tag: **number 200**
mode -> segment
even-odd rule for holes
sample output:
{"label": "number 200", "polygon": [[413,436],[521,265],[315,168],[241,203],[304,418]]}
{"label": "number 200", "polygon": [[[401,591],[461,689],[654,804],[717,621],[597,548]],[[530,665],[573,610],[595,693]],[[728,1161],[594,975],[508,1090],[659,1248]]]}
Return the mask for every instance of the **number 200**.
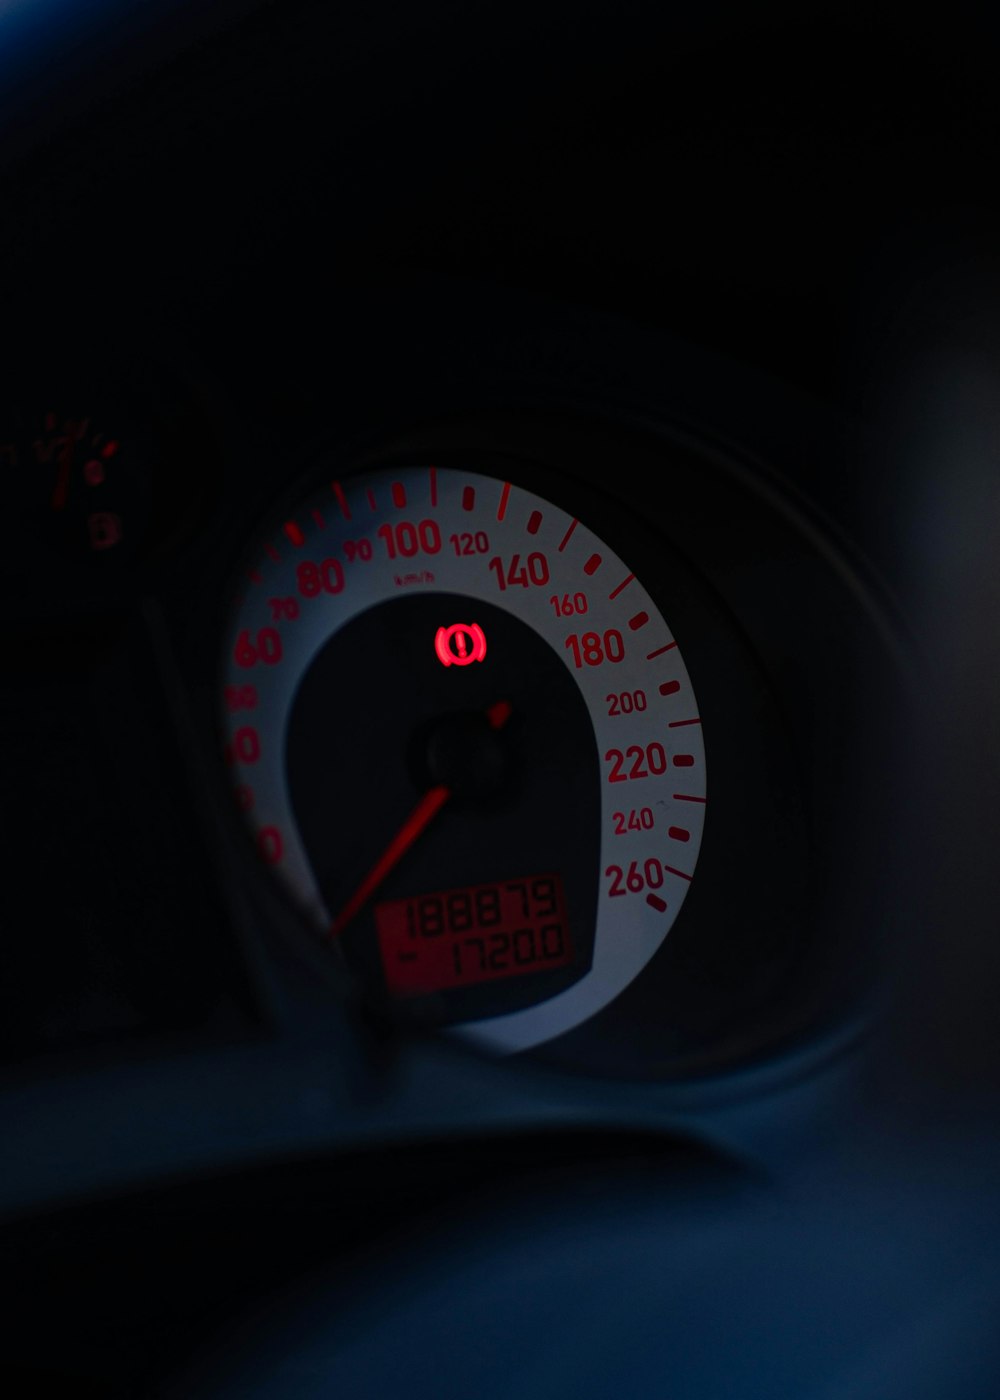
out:
{"label": "number 200", "polygon": [[647,707],[647,700],[645,692],[640,689],[631,692],[611,693],[606,696],[609,717],[645,711]]}

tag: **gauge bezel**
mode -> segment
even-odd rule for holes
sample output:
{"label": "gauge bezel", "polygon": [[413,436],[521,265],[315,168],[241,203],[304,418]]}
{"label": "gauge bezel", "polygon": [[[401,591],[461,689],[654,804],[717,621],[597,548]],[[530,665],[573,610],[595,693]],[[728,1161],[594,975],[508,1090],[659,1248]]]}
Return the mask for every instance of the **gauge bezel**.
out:
{"label": "gauge bezel", "polygon": [[[768,763],[756,774],[771,789],[773,819],[762,825],[716,791],[699,866],[712,877],[696,883],[657,965],[587,1030],[530,1053],[560,1067],[630,1078],[668,1079],[714,1074],[805,1033],[838,1006],[841,1012],[866,982],[867,954],[845,951],[842,929],[833,945],[821,909],[830,867],[821,855],[832,751],[816,752],[816,702],[828,692],[830,667],[826,647],[815,647],[807,665],[789,669],[785,641],[776,650],[777,614],[761,613],[764,592],[785,603],[781,588],[747,590],[741,573],[767,555],[780,554],[810,582],[813,605],[836,615],[848,586],[793,511],[780,510],[739,463],[681,430],[652,429],[588,407],[532,402],[494,410],[437,415],[302,450],[295,479],[277,500],[265,493],[266,519],[279,517],[319,481],[416,458],[471,463],[558,498],[576,513],[599,513],[610,546],[628,546],[630,558],[654,580],[670,574],[672,596],[685,598],[675,629],[685,656],[691,655],[698,690],[731,693],[735,674],[747,676],[756,723],[740,735],[727,720],[725,709],[707,726],[710,764],[716,774],[727,766],[718,741],[742,762],[768,736]],[[736,931],[719,892],[767,879],[781,857],[787,873],[767,916]],[[634,505],[653,465],[664,478],[649,496],[648,516],[662,509],[664,491],[683,503],[666,529],[654,532]],[[245,534],[230,556],[228,583],[252,562]],[[736,839],[739,861],[715,863],[716,836]],[[712,634],[727,636],[726,661],[717,644],[700,656],[696,633]],[[740,957],[729,958],[722,940],[695,931],[722,926]],[[617,465],[612,489],[600,479],[611,452]],[[826,707],[844,729],[845,696]],[[705,627],[690,626],[680,615],[702,611]],[[888,668],[876,633],[877,674]],[[670,974],[676,990],[664,997],[660,979]]]}
{"label": "gauge bezel", "polygon": [[[349,893],[339,881],[357,882],[378,854],[369,831],[385,823],[368,754],[391,754],[415,722],[417,695],[434,693],[436,712],[444,715],[458,693],[492,685],[497,662],[447,675],[433,657],[431,621],[443,605],[463,616],[492,611],[495,640],[527,623],[521,646],[541,650],[528,668],[509,638],[503,694],[514,700],[515,728],[534,745],[533,757],[521,759],[521,784],[528,784],[563,752],[560,786],[582,779],[561,738],[576,710],[550,715],[548,738],[541,742],[546,674],[568,688],[565,703],[583,701],[597,749],[584,766],[600,818],[600,879],[573,856],[577,844],[560,833],[584,814],[575,801],[559,824],[559,786],[535,792],[535,800],[549,804],[549,818],[529,805],[498,826],[483,807],[473,808],[467,819],[480,825],[491,858],[475,878],[518,878],[539,872],[510,859],[529,820],[540,823],[533,846],[519,857],[559,869],[573,902],[578,889],[593,890],[594,914],[577,912],[571,936],[586,961],[571,978],[533,973],[493,992],[453,992],[447,1000],[469,1003],[452,1032],[502,1054],[520,1052],[553,1039],[589,1019],[639,975],[677,919],[696,871],[704,814],[704,754],[698,703],[681,650],[658,601],[591,525],[497,470],[488,474],[459,459],[446,463],[395,462],[323,483],[261,539],[245,598],[230,626],[226,697],[234,698],[252,681],[254,709],[225,715],[235,782],[253,808],[246,817],[266,846],[276,873],[325,938],[335,909]],[[493,549],[551,563],[543,588],[499,587],[487,560],[441,543],[450,528],[488,532]],[[628,665],[586,665],[565,652],[577,629],[551,608],[547,593],[586,586],[589,612],[577,625],[617,639]],[[612,761],[656,750],[660,773],[640,765],[646,785],[629,799],[654,803],[658,832],[616,832],[614,809],[628,800],[616,783]],[[446,862],[425,890],[415,873],[433,852],[466,835],[466,823],[448,810],[409,858],[399,894],[418,895],[439,884],[462,884],[462,871]],[[435,553],[414,558],[414,583],[389,561],[381,534],[393,534],[403,513],[428,514],[437,536]],[[340,707],[343,675],[352,673],[351,693],[364,693],[370,678],[357,672],[341,638],[361,628],[359,649],[387,672],[381,689],[360,705]],[[337,570],[335,593],[297,598],[298,572],[317,550],[329,552]],[[313,705],[309,759],[289,769],[290,753],[300,751],[301,696],[319,665],[327,676],[321,705]],[[368,934],[345,933],[345,955],[368,966],[366,986],[374,996],[383,979],[362,945],[376,941],[370,906],[360,913]],[[396,795],[398,825],[419,797],[400,751],[382,781]],[[642,900],[612,876],[632,867],[630,855],[659,873],[657,889]],[[617,715],[603,693],[622,685],[651,687],[647,710]],[[411,625],[382,635],[390,614],[419,605],[428,651],[413,650]],[[296,793],[325,810],[309,854]],[[374,805],[365,821],[342,827],[340,792]],[[271,664],[257,663],[244,644],[253,635],[274,642]],[[389,674],[401,646],[410,671]],[[240,739],[253,737],[252,753],[241,762]],[[327,653],[335,645],[339,659],[331,670]],[[331,842],[346,852],[331,863]],[[558,838],[561,857],[544,851]],[[396,1014],[416,1014],[409,1003]]]}

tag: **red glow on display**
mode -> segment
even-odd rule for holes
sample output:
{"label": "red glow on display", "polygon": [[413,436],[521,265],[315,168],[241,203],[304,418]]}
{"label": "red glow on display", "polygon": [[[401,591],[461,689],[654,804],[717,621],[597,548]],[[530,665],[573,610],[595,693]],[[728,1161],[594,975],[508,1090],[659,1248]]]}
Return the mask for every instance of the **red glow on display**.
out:
{"label": "red glow on display", "polygon": [[660,897],[652,893],[647,893],[645,902],[658,912],[664,912],[667,908],[667,902]]}
{"label": "red glow on display", "polygon": [[622,582],[615,587],[609,595],[609,601],[613,601],[634,579],[635,575],[630,573]]}
{"label": "red glow on display", "polygon": [[512,704],[507,701],[499,701],[487,708],[486,717],[491,728],[498,730],[504,726],[512,714]]}
{"label": "red glow on display", "polygon": [[598,553],[593,553],[584,565],[584,571],[588,576],[592,576],[600,566],[603,559]]}
{"label": "red glow on display", "polygon": [[646,611],[641,611],[628,620],[629,629],[635,631],[647,624],[649,621],[649,615]]}
{"label": "red glow on display", "polygon": [[301,547],[305,540],[304,533],[295,521],[286,521],[283,526],[284,533],[291,543],[296,547]]}
{"label": "red glow on display", "polygon": [[404,508],[406,504],[406,495],[404,485],[400,482],[394,482],[391,487],[391,494],[393,503],[396,508]]}
{"label": "red glow on display", "polygon": [[693,755],[688,755],[674,755],[673,760],[674,765],[678,767],[691,767],[694,763],[694,759]]}
{"label": "red glow on display", "polygon": [[534,510],[530,516],[527,525],[527,532],[532,535],[537,534],[542,522],[542,515],[540,511]]}
{"label": "red glow on display", "polygon": [[502,522],[506,513],[511,487],[509,481],[505,481],[503,485],[497,516],[497,520]]}
{"label": "red glow on display", "polygon": [[690,832],[686,829],[675,826],[670,826],[668,830],[667,834],[671,839],[687,843],[690,838]]}
{"label": "red glow on display", "polygon": [[437,469],[432,466],[429,470],[430,497],[431,505],[436,507],[438,502],[437,489]]}
{"label": "red glow on display", "polygon": [[467,486],[463,488],[462,499],[462,509],[468,512],[473,511],[475,504],[475,489],[471,486]]}
{"label": "red glow on display", "polygon": [[450,626],[439,628],[435,636],[434,646],[437,657],[444,666],[458,665],[463,666],[484,660],[487,648],[484,632],[477,624],[456,623]]}
{"label": "red glow on display", "polygon": [[672,680],[660,684],[659,689],[659,693],[664,696],[667,696],[678,692],[680,688],[680,683],[676,680]]}
{"label": "red glow on display", "polygon": [[663,868],[665,872],[676,875],[686,881],[690,882],[692,878],[691,875],[664,864]]}
{"label": "red glow on display", "polygon": [[100,455],[105,459],[109,459],[118,452],[120,445],[117,440],[111,440],[104,445],[100,450]]}
{"label": "red glow on display", "polygon": [[380,953],[387,989],[392,996],[405,997],[449,990],[514,976],[537,973],[563,967],[573,960],[561,878],[551,874],[463,887],[384,902],[375,907],[374,913]]}

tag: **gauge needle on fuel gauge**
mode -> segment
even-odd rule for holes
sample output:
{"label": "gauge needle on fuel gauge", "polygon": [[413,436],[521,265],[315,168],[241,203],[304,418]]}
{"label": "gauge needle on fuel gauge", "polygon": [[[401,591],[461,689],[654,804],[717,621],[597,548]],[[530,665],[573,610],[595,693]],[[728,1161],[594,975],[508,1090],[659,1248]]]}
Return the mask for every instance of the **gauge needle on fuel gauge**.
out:
{"label": "gauge needle on fuel gauge", "polygon": [[67,504],[69,484],[76,440],[74,424],[69,424],[65,442],[58,454],[58,472],[52,495],[51,502],[52,509],[57,510],[64,509]]}
{"label": "gauge needle on fuel gauge", "polygon": [[[448,784],[437,784],[426,791],[354,892],[333,920],[330,930],[332,936],[337,937],[360,911],[406,852],[416,841],[452,795],[454,789]],[[491,729],[498,730],[509,720],[512,708],[508,701],[497,701],[486,710],[485,717]]]}

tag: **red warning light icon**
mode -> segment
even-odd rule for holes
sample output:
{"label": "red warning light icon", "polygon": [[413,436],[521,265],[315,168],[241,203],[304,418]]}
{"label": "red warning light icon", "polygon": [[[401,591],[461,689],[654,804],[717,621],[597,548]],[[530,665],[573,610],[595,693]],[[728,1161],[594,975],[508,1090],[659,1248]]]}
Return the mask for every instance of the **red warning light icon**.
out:
{"label": "red warning light icon", "polygon": [[439,628],[435,637],[435,652],[441,663],[446,666],[455,665],[463,666],[482,661],[486,654],[486,640],[482,628],[477,624],[457,624]]}

